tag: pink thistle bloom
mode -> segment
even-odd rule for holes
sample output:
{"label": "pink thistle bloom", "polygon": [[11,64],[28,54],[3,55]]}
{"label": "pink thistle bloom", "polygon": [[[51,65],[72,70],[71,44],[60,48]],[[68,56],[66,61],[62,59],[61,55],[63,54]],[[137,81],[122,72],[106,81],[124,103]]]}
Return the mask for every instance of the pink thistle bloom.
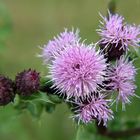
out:
{"label": "pink thistle bloom", "polygon": [[140,29],[139,25],[138,27],[134,25],[128,25],[124,23],[124,18],[121,16],[117,14],[113,15],[109,12],[109,17],[102,17],[104,21],[100,23],[103,25],[97,30],[100,36],[101,36],[101,40],[99,42],[102,44],[104,44],[105,48],[113,45],[113,47],[119,47],[119,50],[124,49],[122,50],[127,50],[129,45],[132,46],[139,46],[140,38]]}
{"label": "pink thistle bloom", "polygon": [[52,61],[53,59],[54,61],[55,56],[59,55],[64,49],[70,46],[75,44],[76,42],[80,40],[79,35],[79,31],[78,29],[74,32],[73,28],[72,31],[68,31],[66,28],[65,31],[61,33],[56,37],[54,37],[54,39],[49,41],[47,45],[44,45],[43,49],[42,47],[42,54],[39,56],[43,57],[44,63],[45,64],[51,63]]}
{"label": "pink thistle bloom", "polygon": [[100,51],[96,51],[94,46],[91,45],[87,46],[83,44],[78,43],[73,46],[68,48],[59,56],[53,61],[53,65],[51,66],[50,75],[50,76],[54,83],[54,87],[61,90],[62,93],[66,93],[66,95],[68,99],[72,97],[74,97],[78,99],[78,97],[84,98],[86,96],[90,96],[91,92],[93,92],[97,90],[98,86],[98,84],[102,84],[102,82],[106,73],[105,71],[107,67],[106,60],[105,60],[103,55],[98,52]]}
{"label": "pink thistle bloom", "polygon": [[140,36],[139,38],[140,34],[140,26],[137,27],[136,25],[127,25],[123,27],[125,28],[123,30],[125,38],[127,42],[127,44],[129,44],[131,46],[139,46],[138,42],[139,44],[140,42]]}
{"label": "pink thistle bloom", "polygon": [[80,121],[86,124],[92,122],[93,120],[97,120],[99,125],[100,124],[102,120],[105,127],[107,125],[107,120],[111,120],[115,117],[113,117],[113,113],[111,109],[109,109],[108,103],[112,102],[110,101],[112,100],[104,99],[106,97],[102,94],[100,94],[98,95],[94,94],[92,98],[91,96],[91,100],[88,100],[88,102],[86,104],[82,103],[78,106],[80,106],[78,110],[75,111],[76,115],[74,115],[74,118],[79,120],[77,121],[80,122]]}
{"label": "pink thistle bloom", "polygon": [[132,63],[132,61],[127,61],[129,60],[123,57],[121,57],[120,60],[117,61],[115,66],[114,67],[110,69],[109,74],[109,78],[111,82],[110,85],[113,89],[119,92],[118,96],[117,97],[116,102],[121,101],[123,106],[124,108],[126,103],[130,103],[130,102],[129,98],[136,95],[134,94],[136,87],[134,83],[135,80],[136,70]]}

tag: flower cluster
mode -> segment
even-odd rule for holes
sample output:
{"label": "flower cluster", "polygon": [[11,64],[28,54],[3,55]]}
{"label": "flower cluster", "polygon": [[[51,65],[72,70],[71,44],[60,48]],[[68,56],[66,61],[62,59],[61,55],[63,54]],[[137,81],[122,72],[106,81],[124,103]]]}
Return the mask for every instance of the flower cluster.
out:
{"label": "flower cluster", "polygon": [[[63,96],[65,101],[69,103],[74,103],[73,108],[74,117],[78,122],[87,123],[91,122],[96,119],[99,125],[102,121],[105,126],[107,125],[107,121],[113,119],[113,112],[109,106],[116,101],[116,103],[121,102],[123,106],[128,103],[130,103],[130,97],[134,96],[135,88],[136,90],[135,81],[136,69],[133,64],[129,59],[126,54],[127,51],[129,51],[128,46],[132,46],[137,47],[140,40],[139,36],[140,34],[140,28],[134,25],[129,25],[124,22],[124,18],[117,14],[113,15],[109,13],[107,17],[103,17],[104,21],[98,32],[102,38],[98,41],[101,49],[97,49],[96,45],[92,44],[87,45],[85,42],[81,42],[78,32],[68,31],[67,29],[48,43],[48,44],[44,46],[42,53],[43,61],[49,65],[49,74],[48,76],[53,83],[52,88],[58,91],[59,96]],[[116,61],[115,64],[110,61],[113,59]],[[117,98],[113,100],[115,96]]]}
{"label": "flower cluster", "polygon": [[[30,96],[35,93],[37,93],[40,89],[42,98],[44,91],[49,93],[45,96],[52,98],[48,94],[58,94],[65,102],[69,104],[72,109],[74,119],[78,121],[78,123],[82,123],[86,124],[95,121],[99,123],[97,124],[103,123],[104,126],[106,126],[108,121],[114,118],[113,114],[113,110],[111,108],[111,104],[116,103],[117,106],[120,101],[124,110],[125,105],[131,102],[130,97],[137,96],[135,93],[136,86],[135,83],[135,78],[137,71],[133,64],[133,62],[127,54],[129,50],[128,46],[138,47],[140,42],[140,27],[135,25],[129,25],[124,22],[124,18],[117,14],[113,15],[110,13],[108,13],[108,17],[103,17],[104,21],[102,25],[98,31],[101,38],[97,43],[86,44],[83,40],[83,43],[79,35],[79,30],[70,30],[66,29],[56,37],[41,48],[42,50],[41,56],[45,65],[49,66],[49,71],[47,76],[47,83],[52,83],[48,86],[45,82],[45,85],[41,84],[40,75],[36,70],[29,69],[18,73],[14,81],[4,76],[0,75],[0,105],[6,105],[14,100],[15,94],[26,100]],[[44,104],[40,103],[46,108],[46,101]],[[46,84],[49,88],[45,91]],[[54,92],[49,92],[47,90],[52,91]]]}

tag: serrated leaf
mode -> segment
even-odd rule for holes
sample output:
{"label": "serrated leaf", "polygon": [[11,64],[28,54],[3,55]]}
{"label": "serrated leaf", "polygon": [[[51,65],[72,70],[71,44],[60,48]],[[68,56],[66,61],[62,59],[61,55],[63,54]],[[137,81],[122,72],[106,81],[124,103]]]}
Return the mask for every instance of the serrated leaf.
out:
{"label": "serrated leaf", "polygon": [[35,101],[43,103],[50,103],[54,104],[49,98],[45,92],[44,92],[38,91],[40,92],[34,93],[34,94],[30,96],[22,97],[22,100],[27,101]]}
{"label": "serrated leaf", "polygon": [[31,114],[33,117],[38,118],[41,116],[43,109],[43,105],[37,102],[28,102],[27,105],[27,109]]}
{"label": "serrated leaf", "polygon": [[47,96],[47,94],[43,92],[41,92],[39,91],[40,96],[39,97],[41,98],[36,99],[42,101],[43,101],[47,103],[51,103],[54,104],[54,102],[50,100],[49,96]]}
{"label": "serrated leaf", "polygon": [[58,95],[50,95],[48,96],[49,98],[52,102],[57,104],[62,103],[62,99],[60,99]]}

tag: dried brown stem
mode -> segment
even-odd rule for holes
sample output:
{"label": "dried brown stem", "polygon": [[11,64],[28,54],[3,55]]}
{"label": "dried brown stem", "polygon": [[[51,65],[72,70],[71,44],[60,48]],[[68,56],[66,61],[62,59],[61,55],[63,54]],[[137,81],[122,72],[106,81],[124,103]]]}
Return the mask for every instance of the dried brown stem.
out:
{"label": "dried brown stem", "polygon": [[112,131],[108,130],[105,126],[104,127],[102,122],[99,126],[97,123],[97,127],[98,133],[104,136],[115,139],[127,137],[135,136],[140,135],[140,128],[135,128],[126,130]]}

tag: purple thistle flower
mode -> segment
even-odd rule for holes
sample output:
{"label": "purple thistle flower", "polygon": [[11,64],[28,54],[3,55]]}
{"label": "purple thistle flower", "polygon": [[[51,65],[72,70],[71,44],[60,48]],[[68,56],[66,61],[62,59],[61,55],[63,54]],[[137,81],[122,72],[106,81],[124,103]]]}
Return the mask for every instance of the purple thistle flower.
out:
{"label": "purple thistle flower", "polygon": [[113,15],[109,12],[109,14],[108,18],[102,16],[102,17],[104,21],[105,22],[101,22],[102,26],[99,30],[97,30],[100,36],[102,37],[100,41],[99,42],[106,48],[111,46],[112,47],[118,47],[119,50],[123,49],[124,51],[128,50],[128,46],[139,46],[140,38],[140,29],[139,25],[138,27],[134,25],[130,25],[124,24],[124,18],[121,16],[117,14]]}
{"label": "purple thistle flower", "polygon": [[79,31],[78,29],[74,32],[73,28],[72,31],[68,31],[66,28],[65,31],[61,33],[56,37],[54,37],[54,39],[49,41],[47,45],[44,45],[43,49],[42,47],[42,54],[39,56],[43,57],[44,63],[45,64],[51,63],[52,61],[53,59],[54,61],[55,56],[60,55],[63,50],[71,45],[73,45],[78,41],[80,40],[79,35]]}
{"label": "purple thistle flower", "polygon": [[124,57],[121,57],[120,60],[117,61],[115,66],[110,69],[109,72],[109,78],[111,82],[110,82],[109,86],[113,88],[111,89],[118,91],[119,93],[117,97],[116,102],[121,101],[123,106],[124,108],[126,103],[130,103],[129,97],[130,98],[131,96],[135,96],[134,92],[136,88],[136,85],[134,84],[136,72],[136,70],[132,63],[132,61],[128,61],[128,59]]}
{"label": "purple thistle flower", "polygon": [[93,97],[92,95],[91,100],[87,100],[89,101],[85,104],[86,103],[82,103],[78,106],[80,106],[78,110],[75,111],[76,115],[74,115],[74,118],[79,120],[77,121],[80,122],[80,121],[86,124],[94,120],[97,120],[99,125],[100,124],[102,120],[103,121],[103,125],[105,126],[107,125],[107,121],[113,119],[113,113],[111,109],[109,109],[108,103],[112,100],[105,99],[105,95],[101,94],[95,95],[97,94],[93,94]]}
{"label": "purple thistle flower", "polygon": [[129,44],[131,46],[140,46],[138,43],[140,43],[140,36],[139,38],[140,34],[140,26],[132,25],[128,25],[127,23],[126,27],[125,25],[123,30],[125,38],[127,42],[127,44]]}
{"label": "purple thistle flower", "polygon": [[90,96],[91,92],[93,92],[97,90],[98,86],[98,84],[102,84],[102,82],[106,73],[105,71],[107,67],[106,60],[105,60],[103,55],[99,53],[100,52],[95,50],[95,49],[96,48],[91,45],[88,46],[84,44],[77,43],[76,45],[69,48],[68,48],[59,56],[55,59],[52,66],[50,71],[50,75],[54,83],[54,87],[55,87],[61,91],[62,93],[66,93],[67,98],[75,97],[76,98],[80,97],[82,98],[86,96]]}

